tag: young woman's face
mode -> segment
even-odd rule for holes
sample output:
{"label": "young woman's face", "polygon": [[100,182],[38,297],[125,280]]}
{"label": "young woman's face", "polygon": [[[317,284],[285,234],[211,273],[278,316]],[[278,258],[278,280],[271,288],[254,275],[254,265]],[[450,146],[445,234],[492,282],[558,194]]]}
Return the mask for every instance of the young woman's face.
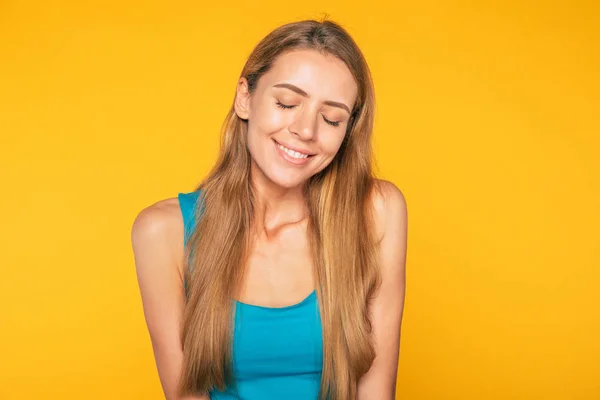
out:
{"label": "young woman's face", "polygon": [[248,146],[252,159],[252,173],[261,174],[272,182],[282,187],[291,188],[301,184],[331,163],[342,143],[357,94],[357,84],[344,62],[330,55],[324,55],[312,50],[295,50],[283,54],[277,58],[269,71],[261,76],[253,93],[247,95],[247,82],[244,77],[240,80],[236,101],[236,111],[240,117],[248,120]]}

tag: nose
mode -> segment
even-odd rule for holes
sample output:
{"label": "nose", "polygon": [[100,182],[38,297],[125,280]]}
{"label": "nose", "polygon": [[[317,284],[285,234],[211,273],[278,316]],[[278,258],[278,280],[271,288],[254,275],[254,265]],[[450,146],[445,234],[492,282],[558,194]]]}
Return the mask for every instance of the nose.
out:
{"label": "nose", "polygon": [[297,117],[289,127],[290,131],[298,136],[303,140],[313,140],[315,135],[316,127],[316,112],[311,111],[309,107],[305,107],[297,112]]}

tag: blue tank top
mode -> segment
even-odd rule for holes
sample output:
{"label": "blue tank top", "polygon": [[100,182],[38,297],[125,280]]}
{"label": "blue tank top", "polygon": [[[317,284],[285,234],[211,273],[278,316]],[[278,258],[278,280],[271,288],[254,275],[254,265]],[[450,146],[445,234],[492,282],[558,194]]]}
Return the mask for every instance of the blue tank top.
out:
{"label": "blue tank top", "polygon": [[[248,304],[233,300],[235,310],[233,348],[233,368],[236,388],[231,387],[223,391],[210,391],[211,400],[304,400],[317,399],[322,371],[322,331],[316,291],[300,302],[290,306],[274,308]],[[188,193],[179,193],[178,197],[184,221],[184,245],[194,228],[196,204],[199,197],[199,191]]]}

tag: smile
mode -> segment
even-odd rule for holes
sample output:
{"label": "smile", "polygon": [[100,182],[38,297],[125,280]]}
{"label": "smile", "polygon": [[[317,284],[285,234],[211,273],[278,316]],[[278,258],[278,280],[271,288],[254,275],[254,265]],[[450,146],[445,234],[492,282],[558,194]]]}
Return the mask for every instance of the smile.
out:
{"label": "smile", "polygon": [[309,162],[313,155],[311,154],[307,154],[295,151],[285,147],[274,140],[275,147],[276,151],[280,157],[286,161],[291,164],[298,165],[303,165]]}
{"label": "smile", "polygon": [[307,154],[305,154],[295,151],[294,151],[283,146],[281,144],[277,144],[278,147],[292,157],[300,159],[301,158],[306,158],[310,155]]}

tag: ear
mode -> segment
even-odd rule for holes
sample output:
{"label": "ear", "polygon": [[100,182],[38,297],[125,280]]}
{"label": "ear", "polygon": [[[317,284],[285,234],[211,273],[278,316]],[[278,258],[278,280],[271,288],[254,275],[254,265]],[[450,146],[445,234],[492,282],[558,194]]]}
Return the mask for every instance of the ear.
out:
{"label": "ear", "polygon": [[244,120],[248,120],[250,112],[250,96],[247,79],[242,76],[238,82],[234,104],[235,111],[238,116],[239,117]]}

